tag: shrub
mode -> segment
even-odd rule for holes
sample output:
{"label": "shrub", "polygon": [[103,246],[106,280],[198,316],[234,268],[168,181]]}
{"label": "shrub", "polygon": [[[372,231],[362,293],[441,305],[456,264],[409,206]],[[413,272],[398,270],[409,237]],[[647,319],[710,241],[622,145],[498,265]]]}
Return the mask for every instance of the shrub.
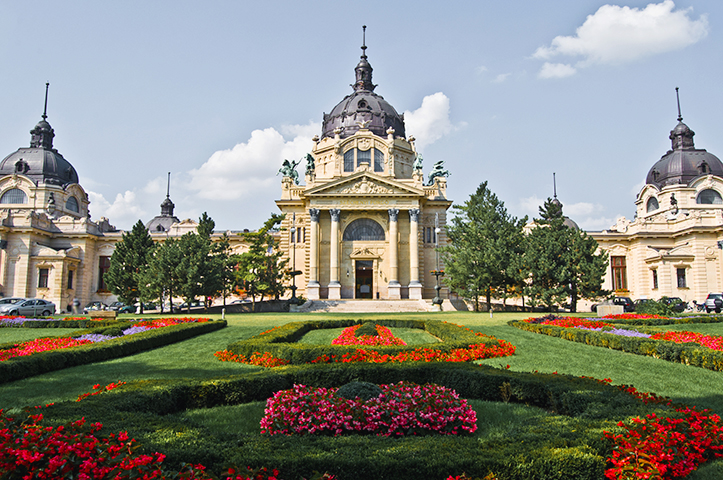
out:
{"label": "shrub", "polygon": [[337,396],[351,400],[358,398],[364,401],[379,397],[384,391],[377,385],[369,382],[354,381],[341,386],[336,393]]}

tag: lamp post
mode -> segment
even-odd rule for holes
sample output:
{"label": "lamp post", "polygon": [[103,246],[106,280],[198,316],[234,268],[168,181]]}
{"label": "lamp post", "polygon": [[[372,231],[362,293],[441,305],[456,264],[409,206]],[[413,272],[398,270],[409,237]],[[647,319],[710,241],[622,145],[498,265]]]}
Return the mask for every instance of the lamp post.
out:
{"label": "lamp post", "polygon": [[441,309],[443,301],[440,295],[441,287],[439,283],[439,277],[444,276],[444,272],[440,270],[439,261],[439,255],[438,244],[439,234],[441,230],[439,226],[439,213],[435,213],[435,239],[436,269],[431,272],[435,277],[436,282],[435,289],[436,294],[432,302],[433,305],[439,305]]}
{"label": "lamp post", "polygon": [[296,231],[295,222],[295,213],[293,213],[292,220],[292,225],[290,229],[290,246],[292,249],[292,269],[291,273],[292,279],[292,284],[291,288],[292,292],[292,296],[289,302],[293,305],[295,305],[299,302],[296,296],[296,289],[295,278],[298,273],[301,273],[296,270],[295,254],[296,246],[296,239],[295,235]]}

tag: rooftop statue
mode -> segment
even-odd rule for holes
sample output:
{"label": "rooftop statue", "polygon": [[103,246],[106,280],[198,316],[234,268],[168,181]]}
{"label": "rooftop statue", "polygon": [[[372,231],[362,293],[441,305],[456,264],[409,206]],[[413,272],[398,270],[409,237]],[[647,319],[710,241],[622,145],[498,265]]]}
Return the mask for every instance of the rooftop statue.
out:
{"label": "rooftop statue", "polygon": [[295,162],[291,161],[285,159],[282,164],[282,166],[277,173],[277,175],[281,173],[283,177],[290,177],[294,182],[297,186],[299,183],[298,173],[295,168],[301,163],[301,160]]}
{"label": "rooftop statue", "polygon": [[308,175],[314,175],[315,173],[315,161],[312,155],[308,153],[307,153],[305,157],[306,162],[306,169],[305,174]]}
{"label": "rooftop statue", "polygon": [[422,173],[423,167],[423,158],[421,154],[417,153],[413,166],[414,173]]}
{"label": "rooftop statue", "polygon": [[437,161],[429,175],[427,186],[430,186],[434,184],[434,179],[437,177],[447,177],[451,175],[449,171],[444,169],[444,161]]}

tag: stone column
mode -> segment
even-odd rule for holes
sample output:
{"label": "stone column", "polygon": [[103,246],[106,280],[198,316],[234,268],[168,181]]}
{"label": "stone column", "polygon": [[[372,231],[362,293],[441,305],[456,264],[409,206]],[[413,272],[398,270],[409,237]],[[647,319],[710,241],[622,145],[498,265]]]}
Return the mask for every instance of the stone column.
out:
{"label": "stone column", "polygon": [[399,210],[395,208],[388,209],[389,219],[389,250],[390,272],[390,277],[388,287],[388,299],[401,299],[401,286],[398,280],[398,218]]}
{"label": "stone column", "polygon": [[311,300],[318,300],[320,297],[320,287],[318,279],[318,259],[319,241],[318,237],[319,219],[320,213],[319,209],[313,208],[308,210],[311,219],[310,238],[309,265],[309,280],[307,286],[307,297]]}
{"label": "stone column", "polygon": [[331,223],[330,246],[330,282],[328,288],[329,291],[328,296],[329,299],[341,299],[341,285],[338,278],[339,266],[339,242],[338,237],[339,231],[340,209],[330,209]]}
{"label": "stone column", "polygon": [[419,208],[409,209],[410,231],[409,240],[410,250],[409,254],[410,258],[410,272],[409,295],[409,299],[422,299],[423,286],[419,280],[419,259],[418,255],[419,251],[418,238],[419,240],[418,229],[418,221],[420,212]]}

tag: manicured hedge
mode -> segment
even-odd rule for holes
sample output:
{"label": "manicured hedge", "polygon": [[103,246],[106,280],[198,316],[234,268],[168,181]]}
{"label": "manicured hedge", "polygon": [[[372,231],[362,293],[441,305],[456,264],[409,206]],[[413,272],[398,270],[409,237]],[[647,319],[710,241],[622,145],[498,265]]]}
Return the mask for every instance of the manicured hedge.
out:
{"label": "manicured hedge", "polygon": [[[603,437],[602,430],[617,431],[616,423],[635,415],[644,415],[654,410],[617,388],[592,380],[560,375],[520,373],[469,364],[428,364],[377,364],[309,365],[278,368],[245,375],[202,381],[142,381],[130,383],[109,393],[88,398],[79,403],[65,402],[43,409],[46,420],[52,424],[60,424],[84,416],[88,421],[104,423],[104,432],[127,430],[130,436],[138,440],[145,452],[159,451],[167,455],[166,462],[171,469],[183,462],[201,463],[217,474],[229,465],[279,468],[282,478],[293,479],[307,478],[315,471],[333,473],[341,480],[368,478],[409,480],[445,478],[465,472],[481,478],[493,471],[500,480],[523,479],[564,479],[601,480],[612,447]],[[323,387],[338,387],[353,380],[385,384],[405,380],[417,383],[434,383],[455,389],[463,398],[503,401],[503,391],[512,392],[507,400],[537,406],[556,413],[537,422],[513,425],[507,437],[481,438],[473,436],[433,436],[396,438],[365,436],[320,436],[216,435],[203,426],[174,414],[190,409],[264,401],[276,391],[289,388],[295,383]],[[669,410],[656,406],[658,415],[669,415]]]}
{"label": "manicured hedge", "polygon": [[[523,330],[561,338],[567,340],[599,347],[604,347],[638,355],[645,355],[673,362],[681,363],[717,371],[723,371],[723,352],[704,347],[697,343],[677,343],[669,341],[637,337],[629,337],[605,333],[604,331],[595,331],[538,324],[533,324],[522,321],[511,321],[507,324]],[[642,329],[636,329],[648,333],[658,333],[658,331]]]}
{"label": "manicured hedge", "polygon": [[[364,323],[365,320],[350,320],[337,320],[294,322],[276,328],[266,333],[241,341],[230,344],[226,349],[237,355],[248,357],[255,353],[269,352],[275,357],[287,360],[294,365],[299,365],[309,363],[323,355],[339,357],[347,353],[355,353],[361,347],[354,345],[313,345],[297,343],[307,332],[318,329],[343,328]],[[414,328],[423,329],[441,340],[441,342],[418,345],[396,346],[376,346],[372,349],[382,354],[394,355],[404,351],[411,351],[424,348],[434,349],[446,353],[459,348],[467,348],[471,345],[483,344],[492,345],[498,344],[497,339],[477,336],[470,330],[461,326],[437,320],[403,320],[374,320],[378,324],[393,328]]]}
{"label": "manicured hedge", "polygon": [[[121,337],[103,342],[90,344],[66,349],[61,349],[37,353],[27,356],[14,357],[4,361],[0,362],[0,384],[48,372],[70,367],[108,360],[134,354],[178,342],[202,334],[218,330],[226,326],[226,321],[210,321],[202,323],[189,323],[176,325],[145,331],[125,337]],[[83,331],[74,332],[71,336],[75,337],[88,333],[99,333],[109,328],[105,326]],[[131,322],[115,322],[111,326],[123,328],[133,326]],[[2,344],[0,348],[10,348],[18,343]]]}
{"label": "manicured hedge", "polygon": [[676,324],[720,323],[723,322],[723,316],[717,315],[706,315],[704,316],[689,316],[683,317],[658,319],[654,318],[648,319],[612,319],[603,317],[594,319],[613,324],[637,326],[656,326]]}

